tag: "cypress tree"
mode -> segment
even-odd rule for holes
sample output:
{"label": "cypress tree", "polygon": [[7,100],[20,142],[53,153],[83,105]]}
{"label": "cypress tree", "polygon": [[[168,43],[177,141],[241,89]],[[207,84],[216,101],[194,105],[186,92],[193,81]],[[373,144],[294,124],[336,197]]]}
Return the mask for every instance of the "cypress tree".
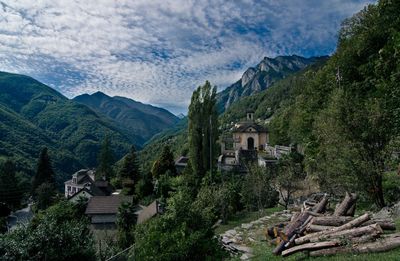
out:
{"label": "cypress tree", "polygon": [[214,168],[214,162],[217,155],[216,147],[216,142],[218,138],[218,116],[216,106],[216,87],[211,87],[211,83],[207,81],[204,85],[197,88],[193,93],[188,115],[189,121],[189,157],[195,176],[202,178],[206,172]]}
{"label": "cypress tree", "polygon": [[138,183],[140,176],[140,172],[139,165],[137,159],[136,150],[134,146],[132,145],[130,152],[124,157],[123,163],[121,168],[118,174],[118,176],[122,182],[123,187],[127,190],[127,194],[133,194],[134,189],[134,185]]}
{"label": "cypress tree", "polygon": [[105,178],[103,179],[109,180],[113,175],[113,171],[112,166],[114,162],[114,158],[113,153],[111,147],[111,143],[110,139],[108,135],[106,135],[102,144],[98,159],[99,164],[97,169],[96,178],[96,179],[100,179]]}
{"label": "cypress tree", "polygon": [[41,152],[38,160],[36,173],[34,177],[33,176],[32,187],[32,194],[35,194],[36,189],[42,184],[44,183],[48,183],[54,185],[55,185],[55,179],[54,175],[55,175],[52,167],[51,160],[48,154],[48,150],[45,146],[45,148],[43,148]]}
{"label": "cypress tree", "polygon": [[162,175],[169,171],[172,176],[176,176],[177,173],[173,154],[170,149],[171,148],[167,145],[163,147],[163,150],[160,156],[154,163],[151,171],[154,178],[158,178]]}

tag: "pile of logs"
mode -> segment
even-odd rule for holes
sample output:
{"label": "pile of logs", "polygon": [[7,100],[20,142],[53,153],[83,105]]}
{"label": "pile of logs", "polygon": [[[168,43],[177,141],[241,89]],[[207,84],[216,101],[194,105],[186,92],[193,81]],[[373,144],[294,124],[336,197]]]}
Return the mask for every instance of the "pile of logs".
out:
{"label": "pile of logs", "polygon": [[340,253],[360,253],[381,252],[400,247],[400,233],[387,233],[396,229],[393,219],[374,219],[369,212],[355,218],[353,217],[355,213],[357,198],[357,194],[346,193],[345,198],[336,207],[333,213],[328,214],[326,210],[329,202],[329,198],[326,194],[318,201],[313,201],[309,200],[305,201],[300,212],[295,213],[290,221],[284,228],[281,224],[268,228],[267,233],[274,240],[277,245],[273,251],[274,255],[280,255],[285,257],[298,252],[307,251],[310,256],[321,256],[334,255]]}

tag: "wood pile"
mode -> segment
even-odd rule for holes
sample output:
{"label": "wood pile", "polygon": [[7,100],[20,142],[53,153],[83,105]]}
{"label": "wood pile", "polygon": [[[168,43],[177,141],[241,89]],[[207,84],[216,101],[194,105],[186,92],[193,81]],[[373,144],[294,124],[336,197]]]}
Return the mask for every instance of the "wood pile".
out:
{"label": "wood pile", "polygon": [[371,213],[366,213],[358,217],[354,218],[356,207],[357,195],[353,193],[346,193],[345,197],[336,207],[333,213],[327,213],[327,207],[329,202],[329,198],[327,194],[323,195],[319,200],[306,200],[303,204],[301,211],[294,214],[290,222],[284,227],[280,224],[268,228],[267,235],[273,239],[277,245],[273,251],[274,255],[280,255],[284,257],[303,251],[307,251],[310,256],[323,256],[334,255],[340,253],[366,253],[387,251],[395,248],[400,247],[400,233],[387,233],[396,229],[393,219],[373,219]]}

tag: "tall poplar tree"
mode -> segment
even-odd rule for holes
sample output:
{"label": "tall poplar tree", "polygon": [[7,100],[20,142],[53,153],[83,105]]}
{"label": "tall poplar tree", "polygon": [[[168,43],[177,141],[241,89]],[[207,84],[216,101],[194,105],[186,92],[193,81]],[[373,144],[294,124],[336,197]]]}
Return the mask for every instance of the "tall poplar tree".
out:
{"label": "tall poplar tree", "polygon": [[204,85],[197,88],[193,93],[188,115],[189,123],[189,156],[192,168],[194,173],[198,178],[202,178],[206,172],[215,167],[215,159],[217,155],[216,147],[217,148],[216,142],[218,138],[218,117],[216,105],[216,87],[211,86],[210,82],[206,81]]}

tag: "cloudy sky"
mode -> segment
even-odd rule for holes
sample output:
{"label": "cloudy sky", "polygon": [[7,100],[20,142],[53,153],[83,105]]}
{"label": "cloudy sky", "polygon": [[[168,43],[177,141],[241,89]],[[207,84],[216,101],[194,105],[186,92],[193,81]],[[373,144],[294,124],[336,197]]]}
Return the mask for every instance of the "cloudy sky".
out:
{"label": "cloudy sky", "polygon": [[109,95],[121,95],[143,102],[165,107],[175,113],[185,112],[193,90],[207,79],[222,89],[239,79],[246,68],[256,65],[264,56],[291,55],[313,56],[330,54],[335,50],[337,33],[341,21],[360,10],[373,0],[171,0],[0,0],[0,70],[29,75],[55,88],[70,98],[83,93],[92,93],[100,90]]}

